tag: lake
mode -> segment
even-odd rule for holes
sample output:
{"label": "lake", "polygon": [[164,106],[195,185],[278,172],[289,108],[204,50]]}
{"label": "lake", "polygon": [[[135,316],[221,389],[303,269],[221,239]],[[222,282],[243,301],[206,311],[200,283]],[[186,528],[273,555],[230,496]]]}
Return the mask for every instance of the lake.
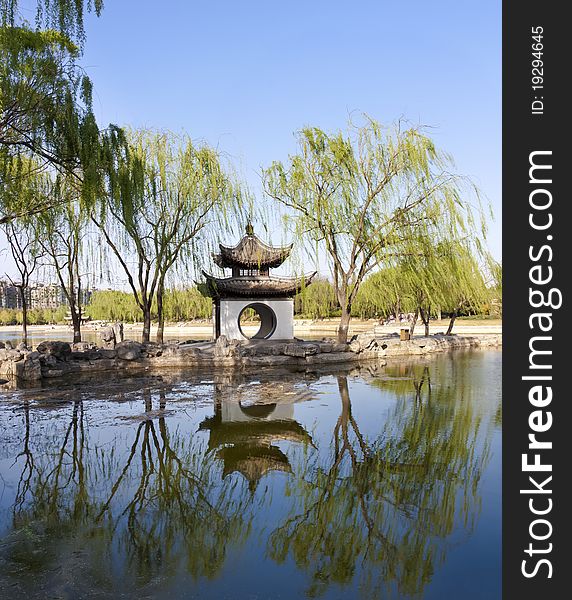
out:
{"label": "lake", "polygon": [[37,390],[4,390],[0,395],[0,597],[14,599],[74,598],[233,599],[354,598],[495,599],[501,596],[501,352],[490,350],[442,354],[426,360],[396,362],[379,369],[372,365],[327,371],[264,370],[240,372],[165,371],[120,378],[116,375],[49,384]]}

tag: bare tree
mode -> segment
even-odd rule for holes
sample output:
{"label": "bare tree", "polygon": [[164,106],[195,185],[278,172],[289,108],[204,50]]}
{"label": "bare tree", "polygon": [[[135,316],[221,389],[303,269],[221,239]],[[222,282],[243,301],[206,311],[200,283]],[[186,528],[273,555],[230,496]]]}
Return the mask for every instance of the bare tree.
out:
{"label": "bare tree", "polygon": [[27,346],[28,340],[28,315],[29,301],[30,279],[43,255],[42,247],[37,243],[34,229],[29,224],[12,221],[5,225],[4,230],[13,260],[19,275],[19,281],[14,281],[10,275],[6,272],[6,277],[10,280],[11,284],[18,289],[22,311],[22,329],[23,341]]}
{"label": "bare tree", "polygon": [[62,208],[42,214],[38,221],[38,226],[36,230],[37,239],[47,258],[47,264],[54,270],[68,304],[72,322],[74,343],[81,341],[81,328],[83,312],[82,304],[83,296],[83,252],[84,248],[86,219],[82,213],[77,201],[70,200]]}

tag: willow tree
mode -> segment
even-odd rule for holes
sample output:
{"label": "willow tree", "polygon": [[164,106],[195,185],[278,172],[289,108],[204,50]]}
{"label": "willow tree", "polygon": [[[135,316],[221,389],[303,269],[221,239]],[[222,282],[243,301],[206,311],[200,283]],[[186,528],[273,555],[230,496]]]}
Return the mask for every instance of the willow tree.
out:
{"label": "willow tree", "polygon": [[178,137],[173,134],[141,131],[130,133],[130,149],[123,157],[110,177],[107,199],[91,216],[124,273],[143,317],[143,342],[149,342],[153,307],[155,301],[158,320],[157,342],[162,343],[164,324],[164,299],[166,279],[175,267],[184,272],[199,261],[217,231],[231,225],[242,204],[240,191],[224,170],[217,152],[207,146],[197,146],[187,137]]}
{"label": "willow tree", "polygon": [[338,341],[346,342],[352,307],[361,285],[368,274],[394,257],[417,252],[417,241],[429,228],[442,223],[447,236],[455,236],[472,224],[470,204],[462,199],[463,180],[449,172],[451,160],[448,155],[438,150],[421,127],[405,126],[402,122],[388,128],[367,117],[364,126],[350,124],[347,133],[340,132],[329,134],[315,127],[303,128],[298,135],[298,152],[289,157],[288,163],[274,162],[264,173],[264,189],[268,195],[286,207],[285,219],[313,251],[325,250],[330,263],[335,291],[341,310],[341,319],[338,329]]}
{"label": "willow tree", "polygon": [[418,252],[402,257],[396,262],[397,284],[401,297],[405,299],[414,312],[411,332],[412,336],[419,316],[425,328],[425,336],[429,335],[431,315],[444,310],[450,314],[450,320],[446,335],[450,335],[457,317],[464,309],[479,313],[490,296],[480,263],[487,260],[487,252],[471,235],[461,239],[444,239],[435,244],[432,236],[426,236],[418,242]]}
{"label": "willow tree", "polygon": [[396,266],[389,266],[371,274],[365,279],[356,298],[354,305],[354,314],[358,314],[361,318],[394,316],[396,320],[402,312],[409,312],[412,307],[409,297],[403,285],[403,272]]}
{"label": "willow tree", "polygon": [[446,334],[451,336],[455,321],[461,312],[467,310],[478,313],[482,312],[484,305],[490,300],[490,293],[483,272],[483,267],[479,262],[476,254],[468,245],[460,243],[445,244],[442,248],[442,259],[440,263],[440,273],[443,280],[443,288],[445,292],[445,303],[443,307],[450,313],[450,319]]}
{"label": "willow tree", "polygon": [[[85,40],[84,18],[88,11],[100,16],[104,4],[103,0],[36,0],[35,2],[25,1],[25,6],[29,9],[35,7],[36,14],[35,18],[36,24],[43,28],[50,28],[58,31],[71,38],[78,40],[81,45]],[[21,1],[17,0],[0,0],[0,25],[4,27],[15,26],[22,20],[20,11]]]}
{"label": "willow tree", "polygon": [[[83,20],[84,14],[84,1],[40,0],[37,4],[37,29],[32,29],[27,22],[18,17],[18,1],[4,1],[0,1],[0,182],[4,191],[0,203],[0,223],[50,210],[58,201],[54,198],[40,199],[26,195],[28,180],[39,170],[63,174],[75,181],[82,201],[91,205],[95,200],[105,172],[115,151],[124,144],[122,131],[111,124],[107,130],[99,130],[92,108],[92,83],[85,73],[77,64],[84,38]],[[102,2],[88,3],[99,14]]]}

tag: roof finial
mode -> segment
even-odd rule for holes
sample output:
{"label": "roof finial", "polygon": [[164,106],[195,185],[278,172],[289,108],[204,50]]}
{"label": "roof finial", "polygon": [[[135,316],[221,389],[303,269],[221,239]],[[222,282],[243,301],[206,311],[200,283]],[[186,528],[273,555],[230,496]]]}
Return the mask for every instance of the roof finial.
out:
{"label": "roof finial", "polygon": [[249,219],[249,221],[247,223],[245,230],[246,231],[246,235],[251,236],[255,235],[254,234],[254,229],[252,224]]}

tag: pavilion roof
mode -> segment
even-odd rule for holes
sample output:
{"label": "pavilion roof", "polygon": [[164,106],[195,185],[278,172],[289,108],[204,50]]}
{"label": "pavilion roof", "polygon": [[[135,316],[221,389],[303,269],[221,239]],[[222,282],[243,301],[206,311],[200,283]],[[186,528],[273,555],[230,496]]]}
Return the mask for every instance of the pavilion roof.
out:
{"label": "pavilion roof", "polygon": [[293,244],[285,246],[272,246],[267,244],[261,240],[249,228],[247,233],[236,246],[230,247],[219,244],[220,254],[213,254],[213,259],[216,265],[222,268],[240,267],[247,268],[274,268],[280,266],[289,255],[292,249]]}
{"label": "pavilion roof", "polygon": [[211,297],[230,297],[239,296],[254,297],[277,296],[292,296],[298,293],[304,285],[309,285],[317,272],[301,277],[258,277],[254,276],[250,277],[241,277],[219,278],[214,277],[204,271],[202,272],[206,279],[208,292]]}

